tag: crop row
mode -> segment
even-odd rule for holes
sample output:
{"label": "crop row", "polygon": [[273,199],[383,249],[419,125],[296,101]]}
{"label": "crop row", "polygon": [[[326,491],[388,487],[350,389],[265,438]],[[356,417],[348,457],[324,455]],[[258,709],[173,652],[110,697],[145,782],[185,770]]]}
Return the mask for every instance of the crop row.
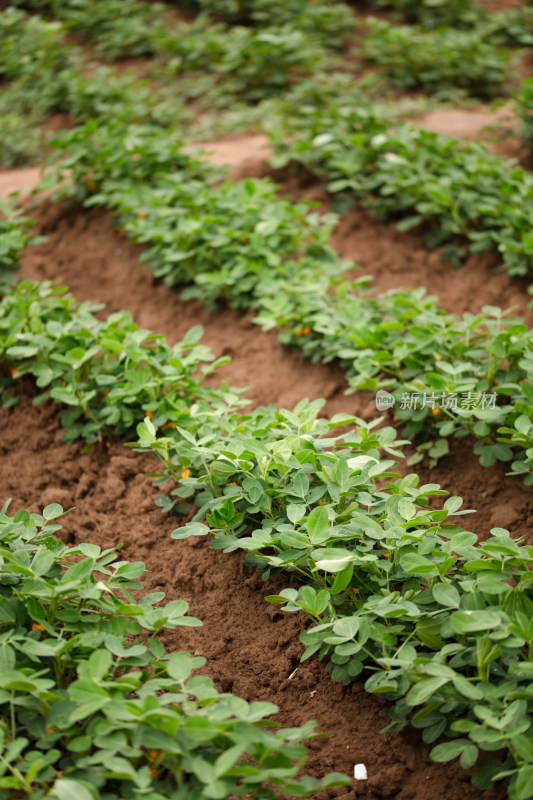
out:
{"label": "crop row", "polygon": [[[278,327],[282,343],[298,347],[306,357],[323,361],[338,359],[347,372],[350,390],[387,390],[395,396],[397,418],[406,424],[405,433],[434,459],[448,452],[447,438],[470,434],[478,439],[474,449],[486,467],[498,460],[512,462],[512,474],[523,474],[528,484],[531,480],[533,426],[530,421],[533,409],[531,333],[521,319],[510,317],[496,307],[486,307],[482,314],[460,316],[444,312],[423,290],[393,291],[377,296],[367,291],[368,278],[353,282],[341,275],[351,266],[341,262],[327,243],[334,218],[308,214],[309,206],[278,198],[273,184],[265,180],[219,183],[219,173],[180,151],[180,147],[149,127],[88,124],[83,128],[57,135],[58,166],[53,181],[60,186],[60,196],[114,210],[118,224],[134,241],[150,245],[142,258],[169,286],[186,285],[181,296],[202,298],[211,305],[221,300],[238,307],[250,307],[257,312],[256,321],[266,329]],[[308,147],[310,152],[327,146],[330,134],[325,138]],[[292,143],[291,148],[308,150],[307,139]],[[415,407],[404,400],[413,393],[417,398]],[[442,144],[450,148],[458,143],[444,138]],[[359,155],[355,147],[349,152],[352,161]],[[383,156],[384,164],[396,162]]]}
{"label": "crop row", "polygon": [[[248,4],[203,3],[203,10],[215,14],[216,22],[202,14],[192,24],[176,20],[166,6],[129,0],[126,7],[121,0],[70,2],[63,0],[29,0],[15,3],[0,15],[0,76],[13,82],[0,97],[5,162],[14,164],[37,154],[42,137],[37,127],[51,111],[68,112],[80,123],[94,115],[137,119],[152,117],[158,124],[173,125],[191,122],[194,115],[187,102],[199,109],[244,106],[291,91],[291,84],[318,70],[354,73],[353,58],[339,57],[337,50],[342,50],[354,28],[353,14],[345,4],[326,5],[295,0],[288,4],[267,4],[261,0]],[[531,44],[501,31],[521,31],[525,14],[526,31],[533,27],[533,16],[526,9],[504,14],[499,24],[492,21],[465,31],[451,29],[434,31],[376,23],[374,34],[359,37],[361,48],[349,51],[369,63],[377,63],[388,78],[402,86],[447,92],[461,88],[481,98],[506,92],[509,81],[508,54],[501,45]],[[88,52],[72,45],[65,46],[65,35],[72,30],[93,44],[96,54],[103,58],[149,57],[151,79],[159,85],[153,98],[147,84],[136,87],[133,78],[117,76],[110,68],[87,69]],[[44,14],[51,22],[36,16],[27,17],[17,6]],[[180,102],[171,88],[180,86]],[[276,59],[269,57],[275,47]]]}
{"label": "crop row", "polygon": [[349,782],[347,777],[333,773],[320,782],[308,776],[296,777],[307,755],[303,740],[313,736],[313,722],[294,729],[282,729],[267,718],[279,709],[268,702],[249,703],[230,693],[219,694],[210,678],[195,673],[206,661],[185,651],[167,653],[157,634],[166,629],[203,624],[187,614],[187,602],[176,600],[162,605],[164,592],[138,595],[145,564],[120,560],[116,548],[104,550],[93,544],[68,546],[55,536],[61,525],[56,520],[65,513],[57,503],[46,506],[41,515],[22,510],[10,517],[7,502],[0,512],[0,798],[99,800],[103,793],[111,800],[143,797],[147,800],[221,798],[246,793],[249,797],[275,798],[278,791],[299,797]]}
{"label": "crop row", "polygon": [[[246,562],[260,568],[265,575],[288,572],[292,585],[270,600],[309,614],[314,625],[302,635],[308,656],[328,657],[334,679],[349,682],[365,671],[367,689],[394,701],[391,724],[400,729],[411,718],[428,743],[446,737],[432,752],[437,761],[461,756],[463,767],[473,766],[480,750],[509,750],[507,758],[484,759],[475,777],[476,786],[487,787],[493,779],[507,781],[512,800],[529,798],[533,790],[530,681],[533,638],[530,565],[533,549],[511,539],[506,531],[496,528],[485,543],[447,519],[461,513],[461,498],[449,498],[442,509],[433,508],[432,497],[446,494],[434,483],[419,487],[417,475],[398,476],[394,460],[380,460],[381,450],[398,457],[394,429],[371,426],[342,414],[328,421],[317,416],[321,402],[302,402],[292,411],[261,407],[249,413],[234,411],[242,400],[236,391],[206,389],[192,374],[201,358],[192,343],[195,333],[173,349],[148,331],[140,331],[120,313],[101,323],[57,289],[23,280],[0,304],[0,322],[6,346],[0,357],[13,379],[32,373],[42,394],[70,407],[61,415],[67,438],[83,435],[92,442],[99,430],[128,436],[137,421],[138,448],[151,451],[164,462],[157,483],[166,484],[167,493],[159,499],[160,508],[186,514],[196,507],[193,521],[173,532],[174,539],[214,532],[214,547],[247,550]],[[359,425],[344,435],[332,435],[335,427]]]}

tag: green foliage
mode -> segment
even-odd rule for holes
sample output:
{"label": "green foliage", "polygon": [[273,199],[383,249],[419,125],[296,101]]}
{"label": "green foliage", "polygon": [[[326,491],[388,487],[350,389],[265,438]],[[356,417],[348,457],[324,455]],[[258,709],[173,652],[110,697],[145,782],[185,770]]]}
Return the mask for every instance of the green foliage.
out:
{"label": "green foliage", "polygon": [[533,7],[526,5],[488,15],[483,24],[486,37],[492,41],[508,47],[531,47],[533,43]]}
{"label": "green foliage", "polygon": [[[269,182],[248,180],[240,184],[212,184],[216,174],[147,128],[112,126],[107,129],[91,124],[57,138],[59,170],[55,179],[62,186],[65,170],[70,170],[74,181],[59,191],[116,210],[120,227],[136,242],[150,245],[144,257],[149,266],[170,285],[185,284],[184,297],[198,297],[212,304],[221,299],[235,306],[253,308],[258,312],[256,320],[266,331],[277,327],[282,343],[299,348],[305,357],[326,362],[336,359],[345,367],[351,391],[387,389],[394,394],[398,419],[419,449],[413,464],[427,451],[433,461],[448,453],[447,437],[462,437],[469,433],[478,439],[475,449],[483,465],[513,461],[513,474],[523,473],[530,482],[530,445],[517,439],[502,441],[498,428],[513,428],[516,417],[533,412],[528,395],[533,370],[528,357],[532,335],[521,319],[513,318],[490,306],[479,315],[449,315],[421,291],[397,291],[370,297],[365,289],[367,278],[351,284],[341,276],[350,265],[340,262],[327,243],[332,217],[319,222],[306,205],[293,206],[276,197]],[[352,126],[346,142],[332,133],[321,133],[321,111],[313,109],[312,118],[319,120],[310,143],[306,138],[292,139],[286,148],[314,170],[324,161],[349,171],[356,178],[337,182],[342,189],[394,173],[400,163],[407,186],[412,190],[412,163],[407,163],[407,147],[421,132],[404,125],[393,146],[403,146],[402,158],[389,151],[390,138],[381,132],[386,127],[360,109],[358,119],[367,126],[368,141]],[[476,202],[483,151],[480,147],[472,164],[472,203]],[[448,232],[445,220],[435,232],[439,237],[456,234],[460,211],[455,203]],[[372,201],[397,212],[398,198],[385,193]],[[455,141],[429,134],[431,142],[450,155]],[[401,406],[407,392],[418,396],[416,409]],[[381,148],[384,152],[379,171],[367,163]],[[503,224],[491,214],[489,205],[484,206],[490,224]],[[453,185],[447,185],[450,203],[455,196]],[[509,213],[516,214],[518,209],[509,201]],[[427,180],[419,189],[434,190]],[[470,197],[465,194],[465,205],[468,210]]]}
{"label": "green foliage", "polygon": [[254,25],[260,27],[290,24],[293,28],[309,35],[336,49],[340,49],[348,33],[354,30],[354,17],[347,6],[341,2],[328,3],[318,0],[197,0],[198,7],[208,14],[232,24]]}
{"label": "green foliage", "polygon": [[525,147],[531,149],[533,146],[533,79],[530,78],[523,81],[520,86],[519,90],[513,97],[515,112],[521,123],[519,128],[518,133]]}
{"label": "green foliage", "polygon": [[0,203],[0,297],[11,289],[16,279],[15,273],[19,268],[18,254],[29,245],[44,240],[40,237],[30,235],[30,230],[35,223],[24,215],[20,208],[16,209],[16,198],[9,202]]}
{"label": "green foliage", "polygon": [[198,511],[192,521],[172,532],[173,538],[214,534],[212,545],[230,552],[240,548],[247,553],[245,563],[259,568],[265,577],[285,571],[297,579],[296,585],[266,599],[291,611],[304,611],[314,624],[300,636],[306,646],[302,660],[316,653],[327,660],[333,679],[348,683],[365,673],[367,689],[394,701],[391,726],[401,730],[408,720],[422,729],[425,742],[434,742],[442,736],[452,740],[437,746],[432,755],[438,761],[461,756],[462,767],[473,767],[480,751],[508,750],[508,757],[484,761],[477,783],[506,778],[513,800],[529,797],[525,789],[533,763],[531,676],[533,663],[533,635],[530,567],[533,550],[510,538],[508,532],[495,527],[487,541],[477,544],[477,537],[448,520],[463,513],[461,497],[449,497],[440,510],[430,500],[445,493],[435,483],[419,487],[417,475],[398,476],[393,460],[380,461],[380,447],[394,455],[394,430],[362,425],[346,436],[328,436],[328,430],[357,420],[334,418],[329,423],[316,417],[317,404],[302,402],[291,412],[260,408],[244,418],[234,432],[224,437],[211,430],[197,438],[177,430],[161,438],[148,418],[138,428],[140,446],[157,454],[165,465],[161,480],[172,478],[179,484],[161,505],[166,510],[172,508],[176,498],[193,497]]}
{"label": "green foliage", "polygon": [[[63,170],[69,170],[74,179],[74,191],[77,197],[81,186],[86,186],[91,196],[86,203],[116,209],[118,225],[135,241],[150,244],[142,259],[169,285],[192,284],[183,297],[200,297],[212,305],[221,297],[239,307],[249,306],[254,296],[284,278],[301,276],[303,270],[323,268],[338,271],[338,262],[328,242],[334,217],[306,216],[309,206],[277,198],[275,186],[268,180],[248,180],[242,183],[211,184],[219,173],[205,166],[194,157],[168,145],[168,157],[159,146],[160,136],[147,129],[117,126],[104,128],[89,123],[85,128],[63,133],[54,140],[60,154],[58,180],[62,181]],[[168,162],[174,165],[173,172],[168,169]],[[131,151],[137,156],[132,165]],[[152,185],[145,179],[149,174]]]}
{"label": "green foliage", "polygon": [[[305,356],[322,362],[337,359],[346,370],[350,391],[388,389],[396,401],[394,412],[406,435],[418,445],[420,451],[409,463],[417,463],[426,450],[434,461],[448,452],[447,437],[461,438],[468,433],[479,439],[473,448],[484,466],[490,466],[498,460],[507,462],[516,457],[524,466],[516,468],[528,473],[531,464],[520,451],[524,445],[517,441],[502,443],[497,433],[501,425],[512,425],[519,415],[533,413],[528,395],[533,374],[529,361],[532,333],[520,319],[507,318],[497,307],[487,307],[477,316],[465,314],[462,318],[442,311],[433,298],[424,296],[423,290],[391,291],[379,297],[368,296],[361,285],[340,284],[336,296],[328,293],[329,281],[325,277],[321,282],[287,281],[278,288],[279,295],[266,299],[256,321],[268,330],[278,325],[282,343],[298,347]],[[415,397],[414,404],[408,399],[412,393]]]}
{"label": "green foliage", "polygon": [[[530,234],[533,223],[533,178],[513,161],[495,156],[480,144],[463,142],[456,138],[426,131],[411,125],[380,120],[366,108],[355,109],[333,105],[316,111],[306,108],[302,114],[295,113],[272,138],[278,152],[274,162],[277,167],[292,162],[300,164],[326,182],[328,191],[341,194],[345,205],[348,200],[359,198],[371,212],[383,218],[400,215],[399,229],[404,230],[422,223],[428,224],[427,242],[431,247],[453,242],[458,235],[467,237],[471,241],[470,252],[498,249],[510,275],[526,275],[532,268],[533,244]],[[452,244],[447,251],[447,256],[458,264],[466,251]]]}
{"label": "green foliage", "polygon": [[12,7],[0,12],[0,80],[26,79],[26,85],[31,85],[33,94],[39,94],[39,105],[48,109],[63,110],[69,77],[73,67],[73,62],[70,49],[64,45],[65,26],[61,23],[45,21],[38,17],[28,17],[22,12]]}
{"label": "green foliage", "polygon": [[433,28],[448,25],[456,27],[469,27],[483,18],[483,11],[475,0],[366,0],[365,5],[369,5],[374,9],[379,10],[383,9],[395,12],[406,21],[419,23],[428,28]]}
{"label": "green foliage", "polygon": [[301,797],[318,789],[350,782],[344,775],[328,775],[321,784],[310,777],[295,778],[307,752],[301,741],[313,734],[313,722],[298,729],[269,731],[261,725],[278,708],[271,703],[248,703],[232,694],[219,694],[208,677],[192,674],[206,661],[184,651],[169,654],[155,635],[162,630],[202,624],[196,618],[187,616],[188,604],[178,599],[161,606],[163,591],[134,598],[131,591],[142,589],[143,563],[117,560],[117,548],[105,550],[90,543],[69,547],[53,536],[61,526],[54,521],[64,513],[59,504],[48,505],[40,516],[23,510],[10,518],[6,503],[0,513],[0,663],[0,798],[20,797],[88,800],[130,798],[222,798],[244,794],[253,797],[276,797],[276,790]]}
{"label": "green foliage", "polygon": [[103,120],[108,124],[114,120],[125,122],[148,123],[165,128],[178,128],[190,121],[191,113],[176,96],[175,90],[171,87],[154,88],[146,81],[142,81],[131,72],[119,73],[109,66],[100,66],[89,76],[84,76],[79,73],[72,75],[69,85],[68,112],[80,125],[91,119]]}
{"label": "green foliage", "polygon": [[[137,428],[141,448],[153,451],[163,462],[165,472],[155,475],[159,484],[171,479],[180,485],[159,497],[157,503],[165,511],[173,510],[188,517],[195,512],[191,526],[174,531],[173,538],[181,538],[190,534],[205,535],[209,530],[198,522],[206,517],[223,522],[228,531],[236,526],[242,533],[265,517],[274,521],[284,502],[317,504],[326,490],[315,485],[310,491],[309,477],[301,477],[308,465],[313,473],[312,453],[316,448],[325,456],[332,445],[375,455],[380,447],[395,457],[402,454],[397,447],[406,442],[395,442],[395,431],[391,428],[383,428],[374,433],[370,432],[377,422],[369,425],[350,415],[340,414],[329,420],[319,417],[318,412],[325,401],[319,400],[311,402],[303,400],[292,411],[276,409],[272,406],[257,409],[229,420],[216,414],[201,421],[197,431],[169,425],[163,434],[157,437],[158,420],[146,418]],[[352,426],[357,423],[360,427],[354,432],[332,437],[329,432],[340,426]],[[272,562],[265,575],[281,570]],[[232,505],[235,498],[244,501],[236,511]],[[244,486],[245,495],[240,496]]]}
{"label": "green foliage", "polygon": [[39,126],[44,122],[50,111],[50,107],[38,84],[30,77],[24,76],[13,81],[0,92],[0,163],[5,167],[18,167],[38,160],[43,153],[44,138]]}
{"label": "green foliage", "polygon": [[256,102],[262,98],[277,94],[288,86],[296,70],[309,70],[315,67],[324,53],[311,37],[288,24],[273,26],[262,29],[214,24],[208,19],[201,17],[194,23],[184,28],[179,36],[169,36],[162,55],[171,74],[178,74],[194,71],[210,73],[219,84],[219,91],[236,95],[247,102]]}
{"label": "green foliage", "polygon": [[483,28],[466,31],[459,31],[453,28],[439,28],[433,31],[426,31],[421,27],[392,25],[380,20],[366,20],[373,33],[364,38],[362,54],[367,63],[379,65],[393,85],[410,89],[415,88],[444,94],[450,90],[462,89],[472,96],[487,99],[505,94],[510,75],[508,67],[509,52],[487,41]]}
{"label": "green foliage", "polygon": [[137,0],[20,0],[11,3],[27,9],[52,16],[61,20],[79,35],[89,40],[95,47],[99,54],[112,59],[131,57],[151,56],[156,51],[160,37],[165,35],[165,27],[160,18],[164,5],[157,3],[144,3]]}
{"label": "green foliage", "polygon": [[[157,185],[159,181],[187,180],[205,181],[218,179],[222,172],[183,152],[181,141],[174,133],[170,135],[150,125],[125,125],[123,121],[114,121],[104,126],[93,119],[88,121],[83,127],[59,132],[52,143],[56,151],[51,163],[57,163],[55,174],[51,172],[46,186],[59,188],[59,196],[81,201],[105,187],[108,192],[114,191],[119,195],[123,192],[133,191],[135,187]],[[72,177],[62,189],[63,179],[68,176]]]}
{"label": "green foliage", "polygon": [[[137,327],[127,312],[111,314],[104,323],[94,318],[90,304],[76,304],[63,288],[54,288],[48,283],[38,284],[24,280],[0,303],[0,361],[10,368],[13,378],[32,373],[43,392],[36,402],[51,398],[67,408],[60,413],[67,441],[82,436],[90,443],[112,434],[125,437],[147,413],[155,414],[159,424],[180,421],[184,428],[191,424],[190,409],[194,404],[199,416],[210,411],[211,405],[226,411],[245,403],[236,392],[204,388],[194,374],[200,367],[205,375],[227,361],[224,357],[216,361],[207,347],[197,343],[203,331],[200,327],[192,328],[182,342],[170,347],[162,337]],[[4,402],[13,403],[11,395]]]}

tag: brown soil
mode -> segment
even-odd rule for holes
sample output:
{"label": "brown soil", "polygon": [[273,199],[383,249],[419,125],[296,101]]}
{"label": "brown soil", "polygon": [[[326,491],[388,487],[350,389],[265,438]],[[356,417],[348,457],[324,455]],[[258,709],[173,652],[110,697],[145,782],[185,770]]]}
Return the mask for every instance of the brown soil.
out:
{"label": "brown soil", "polygon": [[[203,619],[205,627],[168,634],[166,640],[169,647],[201,653],[209,660],[203,671],[212,676],[219,687],[252,699],[270,700],[279,704],[281,723],[294,726],[312,718],[332,736],[312,742],[308,770],[318,777],[333,769],[352,773],[354,763],[365,762],[370,780],[327,794],[331,797],[401,800],[451,800],[498,799],[506,793],[494,787],[489,793],[476,792],[460,768],[432,764],[416,730],[378,735],[388,721],[385,701],[365,693],[360,682],[345,688],[333,683],[323,667],[314,658],[300,666],[298,634],[305,622],[299,616],[285,615],[261,599],[284,584],[281,577],[265,586],[257,574],[243,567],[239,555],[222,556],[209,548],[205,540],[172,541],[169,534],[175,524],[153,506],[155,491],[142,473],[152,470],[154,462],[114,443],[109,450],[62,444],[54,406],[32,407],[30,384],[16,408],[1,411],[0,478],[5,497],[13,497],[12,510],[24,506],[36,511],[51,501],[78,508],[64,520],[65,536],[71,541],[91,541],[106,547],[125,541],[124,558],[144,560],[150,572],[145,583],[148,590],[165,589],[168,599],[179,597],[189,601],[191,613]],[[219,375],[234,385],[250,385],[249,396],[255,405],[271,402],[290,407],[302,397],[327,397],[326,412],[348,411],[368,418],[375,415],[370,394],[344,396],[344,374],[335,366],[311,365],[278,345],[275,334],[263,334],[245,313],[223,310],[210,315],[200,303],[184,303],[155,280],[138,259],[142,249],[129,244],[112,226],[108,215],[100,211],[64,211],[46,204],[37,213],[40,231],[48,234],[48,242],[28,250],[23,259],[23,274],[40,280],[50,278],[67,284],[78,299],[106,303],[108,312],[125,308],[132,312],[138,324],[162,333],[173,343],[193,324],[204,324],[206,341],[217,355],[227,353],[234,359]],[[438,252],[428,253],[418,234],[399,234],[393,226],[371,219],[361,210],[353,210],[340,223],[332,241],[343,256],[356,259],[364,273],[374,273],[382,287],[427,285],[450,311],[476,310],[486,303],[515,304],[526,314],[524,285],[495,272],[492,256],[471,258],[460,273],[441,263]],[[467,507],[482,507],[478,515],[464,518],[465,526],[485,534],[492,525],[508,526],[514,535],[528,533],[533,516],[531,494],[517,480],[505,477],[504,465],[482,470],[472,452],[471,443],[461,440],[435,470],[415,468],[424,481],[441,482],[451,493],[463,495]],[[265,174],[265,152],[242,168],[243,140],[233,168],[244,174]],[[319,189],[288,182],[284,189],[324,200]]]}
{"label": "brown soil", "polygon": [[[86,211],[74,210],[63,213],[57,206],[45,205],[37,215],[40,223],[39,230],[47,235],[47,241],[28,250],[22,260],[22,274],[36,280],[52,279],[68,286],[77,299],[107,304],[105,314],[124,309],[131,311],[138,325],[165,335],[171,344],[181,339],[192,325],[202,324],[205,331],[203,342],[210,346],[216,356],[229,355],[232,359],[231,364],[220,369],[219,376],[233,385],[250,387],[247,395],[255,406],[273,402],[282,407],[294,406],[294,397],[327,398],[327,413],[337,413],[340,409],[361,415],[369,404],[371,396],[346,399],[343,393],[347,385],[343,372],[335,366],[311,365],[278,344],[276,332],[264,333],[253,323],[251,314],[223,309],[212,315],[201,302],[181,301],[177,292],[172,292],[155,280],[149,270],[138,262],[143,249],[129,243],[112,225],[109,215],[100,210]],[[369,407],[366,415],[373,415]]]}
{"label": "brown soil", "polygon": [[[47,242],[29,249],[22,258],[22,274],[35,280],[51,279],[68,286],[78,300],[107,304],[100,316],[122,309],[130,310],[138,324],[163,334],[171,344],[179,340],[193,324],[204,325],[204,340],[217,356],[228,354],[232,361],[216,373],[232,385],[249,387],[247,395],[255,406],[271,403],[290,408],[303,397],[326,399],[324,414],[347,412],[370,420],[377,414],[371,393],[344,394],[346,383],[343,372],[335,365],[312,364],[278,344],[275,332],[263,333],[252,321],[252,314],[222,308],[211,314],[201,302],[181,301],[177,293],[167,289],[138,261],[143,248],[130,244],[112,225],[110,215],[98,210],[84,211],[75,209],[63,212],[57,207],[46,203],[37,214],[39,232],[47,234]],[[341,220],[332,242],[343,257],[355,258],[364,274],[373,274],[382,288],[429,286],[444,308],[456,312],[480,310],[485,304],[517,305],[531,325],[532,313],[527,307],[525,286],[494,270],[492,256],[473,256],[459,272],[441,261],[438,251],[428,251],[419,235],[399,233],[392,225],[368,217],[363,210],[353,210]],[[432,470],[419,465],[412,469],[402,464],[402,471],[423,473],[425,482],[438,482],[450,493],[464,497],[465,507],[478,509],[463,520],[465,526],[485,537],[494,525],[509,528],[514,536],[527,534],[533,524],[533,496],[520,480],[506,476],[507,466],[500,463],[489,469],[481,468],[470,440],[452,440],[452,452]],[[480,492],[480,474],[483,478],[483,488]]]}
{"label": "brown soil", "polygon": [[172,649],[187,649],[208,659],[202,671],[211,676],[222,691],[232,691],[249,700],[267,700],[280,705],[279,721],[288,727],[313,719],[317,721],[318,729],[332,733],[327,739],[312,740],[307,771],[319,777],[332,770],[353,774],[354,763],[366,763],[370,780],[327,793],[324,797],[400,800],[474,800],[480,798],[499,800],[505,796],[500,789],[480,794],[469,783],[465,771],[429,762],[428,751],[413,728],[381,735],[377,732],[388,724],[387,705],[382,699],[365,693],[360,682],[345,688],[332,682],[324,667],[315,658],[299,665],[300,646],[298,636],[304,622],[300,616],[285,614],[264,602],[263,595],[278,591],[284,584],[280,578],[264,584],[258,574],[243,566],[239,555],[223,555],[210,549],[204,539],[172,541],[169,534],[176,525],[154,507],[155,491],[143,473],[154,469],[151,457],[140,457],[117,443],[107,450],[98,445],[85,452],[83,444],[63,444],[54,405],[31,405],[31,384],[27,384],[22,400],[11,410],[0,409],[1,440],[0,479],[4,497],[13,497],[12,511],[22,506],[37,511],[50,502],[59,502],[66,508],[77,507],[64,521],[64,538],[73,544],[88,540],[105,548],[124,542],[123,558],[144,561],[150,571],[144,585],[148,591],[167,591],[167,600],[181,598],[190,603],[190,613],[204,620],[203,628],[179,630],[166,635],[166,645]]}

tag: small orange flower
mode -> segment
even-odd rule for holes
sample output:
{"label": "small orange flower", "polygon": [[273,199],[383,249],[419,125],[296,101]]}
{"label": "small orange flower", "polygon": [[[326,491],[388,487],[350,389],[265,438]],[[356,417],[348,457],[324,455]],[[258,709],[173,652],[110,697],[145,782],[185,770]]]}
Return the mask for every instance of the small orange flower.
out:
{"label": "small orange flower", "polygon": [[360,592],[360,589],[356,587],[357,588],[353,588],[352,591],[355,595],[356,594]]}
{"label": "small orange flower", "polygon": [[16,367],[10,367],[10,374],[13,379],[16,375],[17,369]]}
{"label": "small orange flower", "polygon": [[170,428],[174,426],[174,423],[172,422],[167,422],[166,424],[162,426],[162,430],[165,430]]}
{"label": "small orange flower", "polygon": [[102,390],[102,395],[105,396],[109,395],[108,394],[108,390],[104,390],[103,392]]}
{"label": "small orange flower", "polygon": [[58,778],[62,778],[63,774],[63,772],[61,771],[56,771],[56,775]]}
{"label": "small orange flower", "polygon": [[153,412],[149,410],[148,409],[145,413],[145,416],[151,419],[153,418]]}
{"label": "small orange flower", "polygon": [[102,436],[99,436],[98,439],[99,443],[102,443],[103,441],[103,440]]}
{"label": "small orange flower", "polygon": [[434,408],[431,413],[432,413],[433,416],[438,416],[440,412],[440,409],[438,408]]}
{"label": "small orange flower", "polygon": [[153,766],[150,770],[150,776],[153,778],[155,778],[157,774],[157,772],[155,768]]}
{"label": "small orange flower", "polygon": [[397,416],[393,416],[393,422],[397,422],[398,421],[398,417]]}
{"label": "small orange flower", "polygon": [[323,506],[325,503],[324,499],[319,499],[319,504]]}
{"label": "small orange flower", "polygon": [[188,469],[186,469],[182,471],[182,473],[181,477],[186,479],[190,477],[190,470]]}
{"label": "small orange flower", "polygon": [[385,553],[384,556],[385,558],[389,558],[390,557],[390,553]]}
{"label": "small orange flower", "polygon": [[106,446],[109,450],[111,446],[111,443],[108,441],[106,442]]}
{"label": "small orange flower", "polygon": [[147,758],[149,762],[152,762],[156,760],[158,753],[156,750],[151,750],[147,757]]}
{"label": "small orange flower", "polygon": [[237,482],[230,482],[226,485],[229,486],[237,486]]}
{"label": "small orange flower", "polygon": [[138,212],[137,214],[137,218],[141,219],[146,217],[146,213],[144,212]]}
{"label": "small orange flower", "polygon": [[312,332],[311,331],[310,327],[307,327],[307,326],[302,329],[302,334],[304,335],[308,335]]}
{"label": "small orange flower", "polygon": [[46,731],[47,734],[50,734],[56,731],[55,730],[54,728],[47,728]]}
{"label": "small orange flower", "polygon": [[35,623],[33,623],[32,626],[32,630],[39,630],[44,632],[46,630],[45,627],[39,624]]}

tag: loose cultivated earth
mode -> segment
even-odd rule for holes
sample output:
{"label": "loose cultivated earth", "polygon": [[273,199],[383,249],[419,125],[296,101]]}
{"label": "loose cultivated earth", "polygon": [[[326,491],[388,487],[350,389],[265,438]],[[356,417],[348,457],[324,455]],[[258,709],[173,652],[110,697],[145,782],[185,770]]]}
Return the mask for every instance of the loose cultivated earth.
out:
{"label": "loose cultivated earth", "polygon": [[[71,546],[89,542],[108,549],[122,543],[121,559],[145,562],[144,591],[166,593],[166,601],[186,600],[191,615],[202,620],[204,626],[166,630],[159,636],[170,651],[186,651],[207,660],[201,671],[212,678],[217,689],[253,701],[268,701],[280,707],[276,719],[285,727],[296,727],[311,719],[329,736],[310,740],[305,772],[321,780],[329,771],[353,775],[354,764],[366,764],[368,779],[313,793],[318,798],[363,798],[367,800],[472,800],[476,798],[525,800],[533,795],[533,777],[512,795],[501,781],[482,791],[469,782],[475,767],[461,768],[457,760],[437,764],[429,755],[436,742],[425,743],[416,728],[380,733],[389,723],[389,700],[364,690],[367,673],[336,683],[316,655],[300,663],[303,647],[299,635],[312,624],[304,613],[290,614],[263,600],[290,585],[284,572],[264,580],[254,567],[244,565],[241,551],[226,553],[210,547],[211,537],[170,538],[171,531],[190,520],[164,514],[154,501],[161,493],[149,475],[158,469],[153,453],[133,451],[120,435],[107,434],[65,443],[56,401],[33,404],[39,392],[32,375],[24,374],[17,388],[19,402],[0,409],[0,483],[3,500],[12,498],[10,513],[22,507],[39,514],[49,503],[75,509],[62,519],[61,540]],[[203,326],[202,340],[216,356],[231,359],[204,382],[216,388],[221,380],[244,389],[250,409],[269,404],[290,410],[304,398],[325,400],[322,415],[348,414],[369,422],[378,415],[372,387],[345,394],[349,384],[343,357],[312,362],[279,341],[275,327],[265,332],[254,320],[256,310],[223,297],[217,308],[206,306],[201,297],[180,299],[178,286],[170,288],[141,260],[155,238],[135,236],[126,225],[141,224],[154,209],[132,212],[131,194],[114,201],[95,150],[81,166],[73,161],[59,180],[82,187],[79,198],[53,196],[46,187],[31,195],[23,190],[17,203],[36,223],[34,232],[46,238],[21,251],[19,276],[36,282],[49,281],[67,286],[77,301],[105,305],[95,315],[102,320],[115,311],[129,310],[137,326],[163,335],[170,346],[182,340],[191,326]],[[350,278],[370,274],[376,283],[371,293],[426,287],[446,313],[478,315],[485,306],[512,307],[529,327],[533,320],[528,291],[531,273],[503,271],[498,250],[468,254],[459,270],[441,259],[446,243],[429,250],[422,225],[401,233],[395,225],[403,212],[393,210],[389,219],[380,219],[357,202],[341,211],[320,177],[309,160],[304,171],[272,165],[273,147],[255,124],[247,131],[202,142],[204,162],[228,168],[232,181],[269,177],[277,184],[276,197],[287,197],[289,205],[312,200],[321,214],[334,208],[339,214],[329,240],[336,255],[357,265],[349,269]],[[400,458],[397,471],[403,475],[418,472],[421,484],[437,484],[477,513],[456,520],[485,541],[493,528],[504,529],[525,545],[533,545],[533,497],[519,475],[510,476],[510,458],[483,467],[474,451],[477,434],[449,439],[449,452],[436,461],[425,459],[412,466]],[[509,103],[494,112],[484,102],[472,108],[443,107],[412,118],[421,129],[455,136],[460,141],[486,141],[488,126],[510,121]],[[0,172],[0,197],[39,185],[38,165]],[[488,152],[518,156],[527,168],[528,154],[516,132],[502,143],[491,141]],[[0,784],[0,799],[16,800],[29,794]],[[198,143],[193,126],[184,152],[195,154]],[[510,11],[519,3],[492,3],[489,12]],[[99,191],[104,199],[87,208],[81,202]],[[135,68],[141,71],[146,53],[132,53]],[[407,458],[416,453],[416,441],[402,446]],[[398,422],[390,410],[381,414],[388,425]],[[7,360],[13,379],[22,367]],[[304,340],[307,327],[299,327],[296,334]],[[442,498],[435,497],[431,505],[442,508]],[[63,799],[60,775],[56,798]],[[65,129],[77,125],[73,113]]]}

